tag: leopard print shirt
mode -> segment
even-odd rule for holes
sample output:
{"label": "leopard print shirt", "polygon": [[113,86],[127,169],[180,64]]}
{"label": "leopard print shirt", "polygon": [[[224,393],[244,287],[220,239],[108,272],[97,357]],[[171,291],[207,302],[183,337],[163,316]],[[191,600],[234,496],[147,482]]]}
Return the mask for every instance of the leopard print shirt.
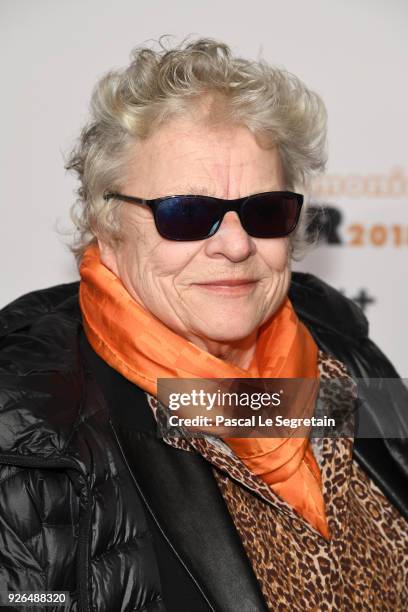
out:
{"label": "leopard print shirt", "polygon": [[[223,441],[211,436],[196,438],[164,437],[167,443],[190,452],[198,452],[211,463],[214,475],[260,585],[269,609],[275,611],[356,611],[408,611],[408,524],[352,457],[353,439],[349,437],[333,438],[312,438],[312,447],[322,475],[322,489],[331,540],[326,540],[321,534],[259,478],[252,473]],[[319,351],[319,368],[321,380],[349,378],[344,364]],[[156,399],[147,394],[149,404],[156,416],[158,403]]]}

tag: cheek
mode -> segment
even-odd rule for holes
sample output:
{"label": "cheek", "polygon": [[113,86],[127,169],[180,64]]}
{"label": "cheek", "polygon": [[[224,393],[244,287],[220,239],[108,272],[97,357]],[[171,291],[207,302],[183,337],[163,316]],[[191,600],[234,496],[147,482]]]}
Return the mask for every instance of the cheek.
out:
{"label": "cheek", "polygon": [[289,266],[290,261],[289,254],[289,240],[286,238],[280,238],[278,239],[266,240],[258,246],[258,251],[264,261],[270,270],[277,272],[284,272]]}
{"label": "cheek", "polygon": [[130,280],[134,286],[143,287],[151,292],[162,288],[170,291],[174,280],[187,268],[197,251],[197,243],[185,243],[166,240],[157,235],[141,235],[138,240],[127,241],[123,246],[120,259],[121,272]]}

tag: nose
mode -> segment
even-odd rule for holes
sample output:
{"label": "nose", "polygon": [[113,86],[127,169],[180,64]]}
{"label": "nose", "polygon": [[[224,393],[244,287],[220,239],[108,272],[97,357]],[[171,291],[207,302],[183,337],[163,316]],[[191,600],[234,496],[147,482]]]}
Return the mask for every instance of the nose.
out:
{"label": "nose", "polygon": [[237,213],[233,211],[230,211],[225,214],[221,224],[216,233],[210,238],[206,240],[206,251],[207,255],[212,256],[223,255],[233,262],[237,262],[245,260],[254,252],[255,246],[253,238],[247,234],[242,226]]}

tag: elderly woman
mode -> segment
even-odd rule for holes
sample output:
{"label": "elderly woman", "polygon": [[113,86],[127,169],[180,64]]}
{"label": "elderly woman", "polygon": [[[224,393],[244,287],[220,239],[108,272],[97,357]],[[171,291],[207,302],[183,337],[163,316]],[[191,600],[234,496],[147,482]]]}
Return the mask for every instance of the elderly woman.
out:
{"label": "elderly woman", "polygon": [[[191,436],[157,436],[157,378],[292,378],[328,380],[339,377],[397,377],[396,371],[367,336],[367,322],[356,306],[312,275],[291,273],[291,260],[305,242],[303,201],[311,176],[324,168],[326,114],[321,100],[294,76],[269,65],[234,57],[226,45],[205,38],[168,50],[137,49],[127,69],[109,73],[98,84],[92,97],[92,116],[67,164],[81,180],[74,218],[79,232],[74,248],[80,267],[81,282],[30,293],[6,307],[1,313],[0,546],[0,591],[54,597],[64,591],[69,611],[182,611],[252,612],[264,610],[408,610],[407,448],[402,440],[282,438]],[[385,409],[395,413],[402,409],[390,400]]]}

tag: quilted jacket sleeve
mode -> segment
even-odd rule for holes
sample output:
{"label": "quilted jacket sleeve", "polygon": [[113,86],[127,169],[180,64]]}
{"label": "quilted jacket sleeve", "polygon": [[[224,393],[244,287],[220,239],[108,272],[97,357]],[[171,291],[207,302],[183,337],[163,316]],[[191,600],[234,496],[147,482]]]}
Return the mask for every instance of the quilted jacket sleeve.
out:
{"label": "quilted jacket sleeve", "polygon": [[[42,470],[5,465],[0,457],[0,580],[1,590],[10,591],[20,591],[57,590],[76,592],[75,560],[77,547],[79,510],[77,496],[74,491],[68,474],[60,470]],[[52,498],[53,504],[48,503]]]}

